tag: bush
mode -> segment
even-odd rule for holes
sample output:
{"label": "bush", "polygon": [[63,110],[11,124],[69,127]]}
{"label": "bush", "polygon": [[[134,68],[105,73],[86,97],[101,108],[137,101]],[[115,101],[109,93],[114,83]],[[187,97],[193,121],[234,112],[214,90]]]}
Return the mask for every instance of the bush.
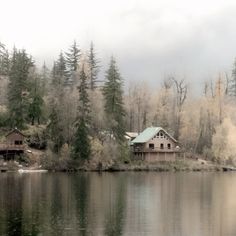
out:
{"label": "bush", "polygon": [[30,147],[33,148],[40,150],[45,150],[47,146],[47,142],[46,131],[44,126],[39,126],[35,127],[29,126],[28,130],[27,130],[24,132],[27,137],[27,142]]}
{"label": "bush", "polygon": [[75,171],[80,167],[80,163],[79,162],[67,157],[60,157],[60,156],[55,154],[49,150],[45,153],[45,155],[41,158],[41,162],[42,168],[49,170],[56,171]]}

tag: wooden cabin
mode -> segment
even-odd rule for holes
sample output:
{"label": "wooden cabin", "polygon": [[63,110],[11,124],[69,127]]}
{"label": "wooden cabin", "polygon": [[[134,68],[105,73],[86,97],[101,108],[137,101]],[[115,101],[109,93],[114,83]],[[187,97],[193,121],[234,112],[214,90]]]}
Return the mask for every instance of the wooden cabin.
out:
{"label": "wooden cabin", "polygon": [[160,127],[150,127],[146,129],[135,138],[132,142],[132,148],[133,150],[134,158],[138,160],[144,160],[149,162],[164,161],[175,161],[178,155],[176,154],[180,153],[180,149],[178,145],[178,141],[176,140],[168,133],[162,128]]}
{"label": "wooden cabin", "polygon": [[24,135],[23,133],[16,128],[15,128],[6,135],[6,143],[10,145],[14,145],[19,146],[23,145],[25,136]]}
{"label": "wooden cabin", "polygon": [[14,157],[16,155],[24,153],[25,147],[24,142],[25,136],[21,131],[16,128],[15,128],[6,135],[6,139],[4,143],[0,143],[0,155],[4,156],[7,159]]}

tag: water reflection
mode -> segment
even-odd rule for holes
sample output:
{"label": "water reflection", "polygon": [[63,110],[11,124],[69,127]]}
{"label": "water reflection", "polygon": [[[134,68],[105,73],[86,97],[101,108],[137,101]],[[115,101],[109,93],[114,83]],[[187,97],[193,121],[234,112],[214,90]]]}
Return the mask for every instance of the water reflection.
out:
{"label": "water reflection", "polygon": [[72,179],[74,192],[75,196],[75,202],[76,208],[75,206],[76,212],[76,216],[78,220],[78,224],[79,228],[77,228],[77,231],[80,232],[80,235],[85,236],[87,235],[88,228],[87,230],[88,224],[87,226],[88,218],[88,212],[89,196],[90,180],[90,176],[87,172],[86,174],[79,174],[74,178]]}
{"label": "water reflection", "polygon": [[236,226],[235,222],[236,216],[236,173],[101,173],[83,173],[69,174],[63,173],[27,174],[5,173],[0,175],[0,235],[18,236],[43,235],[66,235],[70,236],[77,235],[87,236],[94,235],[105,235],[110,236],[131,235],[194,236],[207,236],[236,235]]}
{"label": "water reflection", "polygon": [[[126,198],[126,194],[125,177],[123,176],[118,179],[116,189],[112,190],[110,188],[110,192],[116,193],[110,197],[110,205],[106,213],[105,234],[105,235],[110,236],[118,236],[122,235],[123,231],[123,227],[125,222],[125,214]],[[115,175],[111,177],[115,178]]]}

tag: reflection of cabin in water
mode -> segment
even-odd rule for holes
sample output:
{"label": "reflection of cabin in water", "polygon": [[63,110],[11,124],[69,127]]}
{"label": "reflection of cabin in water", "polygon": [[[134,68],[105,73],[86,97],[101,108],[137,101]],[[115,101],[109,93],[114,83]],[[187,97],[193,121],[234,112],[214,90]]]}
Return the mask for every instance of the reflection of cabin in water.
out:
{"label": "reflection of cabin in water", "polygon": [[176,140],[168,133],[162,128],[160,127],[150,127],[146,129],[141,133],[132,141],[134,157],[135,159],[139,159],[144,160],[151,162],[160,161],[172,161],[176,160],[177,154],[180,152],[177,140]]}
{"label": "reflection of cabin in water", "polygon": [[0,143],[0,155],[2,155],[6,158],[8,159],[13,157],[16,155],[24,153],[25,148],[24,141],[25,135],[20,131],[16,128],[15,128],[6,135],[6,139],[4,143]]}

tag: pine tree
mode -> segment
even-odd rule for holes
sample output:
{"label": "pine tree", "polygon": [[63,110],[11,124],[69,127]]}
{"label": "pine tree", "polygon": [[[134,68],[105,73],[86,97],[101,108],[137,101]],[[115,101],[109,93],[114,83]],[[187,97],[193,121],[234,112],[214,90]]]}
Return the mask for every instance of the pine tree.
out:
{"label": "pine tree", "polygon": [[124,108],[123,99],[122,82],[120,74],[116,65],[115,59],[112,57],[111,59],[109,68],[106,73],[106,80],[103,89],[103,93],[105,101],[105,107],[104,107],[107,120],[107,123],[110,129],[111,134],[113,134],[116,139],[120,144],[124,141],[125,127],[124,116],[125,118],[125,112]]}
{"label": "pine tree", "polygon": [[45,61],[41,69],[40,76],[40,86],[42,87],[43,93],[43,94],[47,94],[48,87],[50,83],[50,72],[47,66],[46,65]]}
{"label": "pine tree", "polygon": [[55,62],[54,63],[52,71],[52,85],[57,87],[61,87],[63,86],[65,82],[67,77],[66,62],[66,61],[62,52],[61,52],[57,61]]}
{"label": "pine tree", "polygon": [[98,80],[97,76],[99,71],[98,60],[96,59],[96,55],[94,51],[94,47],[93,42],[91,42],[90,49],[88,57],[89,71],[90,87],[91,90],[93,90],[96,88],[97,78]]}
{"label": "pine tree", "polygon": [[39,125],[40,123],[40,119],[42,116],[42,109],[44,101],[43,101],[41,88],[40,83],[40,78],[36,75],[34,75],[34,80],[32,83],[30,97],[30,101],[31,99],[29,106],[29,117],[31,121],[31,123],[33,126],[35,122],[35,118],[37,121]]}
{"label": "pine tree", "polygon": [[8,108],[10,115],[10,122],[11,126],[15,126],[19,128],[23,128],[24,124],[26,123],[28,112],[28,108],[29,80],[28,82],[29,70],[33,64],[32,59],[28,56],[24,50],[18,51],[14,48],[13,55],[11,61],[11,66],[9,74],[8,97]]}
{"label": "pine tree", "polygon": [[59,83],[64,84],[64,81],[65,83],[67,77],[66,62],[65,58],[63,53],[61,52],[58,59],[56,63],[56,73],[60,81],[59,82]]}
{"label": "pine tree", "polygon": [[87,124],[89,123],[90,117],[90,104],[88,92],[87,77],[85,73],[84,67],[83,67],[80,73],[80,84],[78,88],[79,94],[79,98],[78,113],[79,117],[83,117]]}
{"label": "pine tree", "polygon": [[58,60],[55,62],[54,63],[52,70],[52,76],[51,86],[52,94],[59,104],[60,104],[63,102],[64,98],[64,87],[67,76],[66,68],[66,64],[65,59],[63,53],[60,53]]}
{"label": "pine tree", "polygon": [[49,117],[50,122],[48,126],[49,135],[49,139],[52,141],[53,147],[54,148],[52,148],[55,153],[59,153],[60,150],[64,143],[64,138],[62,134],[62,127],[59,116],[59,111],[57,103],[56,104],[55,100],[52,100],[51,105],[51,111]]}
{"label": "pine tree", "polygon": [[64,53],[66,54],[66,60],[67,76],[68,76],[67,79],[66,83],[70,84],[71,82],[72,84],[74,83],[73,78],[74,73],[78,70],[80,56],[81,56],[80,50],[77,45],[76,41],[74,41],[74,42],[70,47],[68,51],[68,52]]}
{"label": "pine tree", "polygon": [[0,75],[5,75],[5,76],[9,74],[10,66],[10,60],[8,50],[4,47],[6,46],[0,43]]}
{"label": "pine tree", "polygon": [[1,63],[3,55],[6,49],[5,50],[5,45],[0,42],[0,63]]}
{"label": "pine tree", "polygon": [[87,90],[88,90],[87,81],[87,77],[85,73],[84,68],[82,68],[80,75],[80,84],[78,88],[79,92],[78,116],[76,122],[76,130],[74,143],[73,148],[73,157],[76,159],[85,160],[89,158],[90,154],[90,146],[89,133],[90,119],[89,112],[90,114],[89,103],[89,98]]}
{"label": "pine tree", "polygon": [[75,139],[73,149],[73,158],[76,159],[81,160],[85,160],[89,159],[90,153],[90,141],[88,135],[88,128],[84,119],[82,118],[81,117],[76,126],[76,128]]}

